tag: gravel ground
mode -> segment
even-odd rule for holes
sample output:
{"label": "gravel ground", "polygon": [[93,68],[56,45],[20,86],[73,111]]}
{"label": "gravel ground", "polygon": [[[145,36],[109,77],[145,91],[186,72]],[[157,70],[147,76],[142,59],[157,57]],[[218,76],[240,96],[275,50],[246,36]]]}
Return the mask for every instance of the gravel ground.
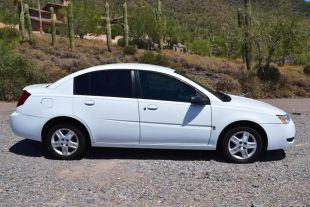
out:
{"label": "gravel ground", "polygon": [[310,192],[310,157],[309,153],[310,147],[309,133],[310,129],[310,99],[280,99],[266,101],[280,106],[291,113],[297,128],[296,144],[288,150],[270,152],[255,163],[241,165],[226,163],[214,152],[194,151],[159,150],[115,149],[93,149],[84,159],[76,161],[65,161],[53,160],[46,156],[40,143],[16,137],[10,130],[8,116],[15,108],[15,103],[0,103],[0,206],[141,206],[309,206]]}

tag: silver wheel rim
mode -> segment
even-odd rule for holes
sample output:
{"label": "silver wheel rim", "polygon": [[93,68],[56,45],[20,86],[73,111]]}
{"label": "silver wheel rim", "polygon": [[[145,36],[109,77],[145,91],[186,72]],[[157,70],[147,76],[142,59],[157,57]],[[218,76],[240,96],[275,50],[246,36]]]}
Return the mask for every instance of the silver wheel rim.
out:
{"label": "silver wheel rim", "polygon": [[255,154],[257,147],[257,142],[255,137],[250,133],[246,131],[240,131],[231,136],[228,143],[228,147],[230,155],[235,158],[240,160],[247,159],[251,157]]}
{"label": "silver wheel rim", "polygon": [[64,128],[56,130],[52,136],[51,143],[53,150],[58,154],[64,156],[69,156],[76,152],[78,148],[79,143],[78,138],[74,131],[71,130],[66,128]]}

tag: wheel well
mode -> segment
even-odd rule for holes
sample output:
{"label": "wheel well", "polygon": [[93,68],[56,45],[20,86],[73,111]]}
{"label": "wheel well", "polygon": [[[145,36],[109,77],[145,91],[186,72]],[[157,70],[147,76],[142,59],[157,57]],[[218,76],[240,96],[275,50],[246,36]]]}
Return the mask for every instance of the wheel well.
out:
{"label": "wheel well", "polygon": [[43,127],[41,134],[42,140],[44,143],[44,139],[45,139],[49,129],[53,126],[57,124],[70,124],[75,126],[82,130],[83,134],[87,135],[86,136],[86,141],[88,146],[92,145],[91,144],[91,138],[88,130],[85,126],[84,124],[83,124],[79,121],[78,120],[71,117],[62,116],[60,117],[56,117],[51,119],[47,122],[45,124]]}
{"label": "wheel well", "polygon": [[221,148],[222,141],[225,134],[225,133],[234,128],[239,127],[249,127],[254,129],[261,135],[263,143],[263,150],[266,150],[268,145],[268,140],[267,135],[264,129],[258,124],[254,122],[250,121],[236,121],[238,122],[234,122],[225,127],[220,134],[217,144],[217,148],[218,150],[220,146]]}

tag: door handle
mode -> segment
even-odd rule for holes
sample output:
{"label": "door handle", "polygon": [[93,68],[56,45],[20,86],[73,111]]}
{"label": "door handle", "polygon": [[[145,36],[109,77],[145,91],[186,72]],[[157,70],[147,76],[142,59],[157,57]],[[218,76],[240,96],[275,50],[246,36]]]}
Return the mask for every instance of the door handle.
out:
{"label": "door handle", "polygon": [[147,108],[149,110],[157,110],[158,108],[158,106],[156,105],[150,104],[152,105],[148,105]]}
{"label": "door handle", "polygon": [[91,106],[95,104],[95,101],[91,100],[88,100],[83,103],[87,106]]}

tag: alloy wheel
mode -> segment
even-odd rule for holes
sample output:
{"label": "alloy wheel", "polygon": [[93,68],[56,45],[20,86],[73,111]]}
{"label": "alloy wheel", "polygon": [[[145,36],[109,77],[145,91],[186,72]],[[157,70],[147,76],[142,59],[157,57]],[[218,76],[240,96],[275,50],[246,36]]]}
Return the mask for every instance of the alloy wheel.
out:
{"label": "alloy wheel", "polygon": [[51,141],[51,145],[54,151],[58,154],[64,156],[69,156],[76,152],[79,146],[79,140],[75,132],[69,129],[65,128],[62,128],[57,130],[53,133]]}
{"label": "alloy wheel", "polygon": [[228,142],[228,147],[230,155],[239,160],[242,160],[250,158],[254,155],[257,149],[257,142],[255,136],[250,133],[246,131],[240,131],[231,136]]}

